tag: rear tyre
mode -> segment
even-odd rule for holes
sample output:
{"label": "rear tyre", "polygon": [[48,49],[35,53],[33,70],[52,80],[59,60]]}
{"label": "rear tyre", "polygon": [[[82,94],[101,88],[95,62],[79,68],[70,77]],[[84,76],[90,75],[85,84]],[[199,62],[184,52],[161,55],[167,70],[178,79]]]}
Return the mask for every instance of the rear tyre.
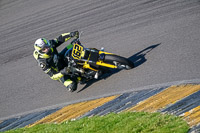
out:
{"label": "rear tyre", "polygon": [[124,69],[128,70],[134,68],[134,63],[128,59],[117,55],[108,55],[110,54],[106,55],[105,56],[104,62],[107,63],[117,66],[118,69]]}

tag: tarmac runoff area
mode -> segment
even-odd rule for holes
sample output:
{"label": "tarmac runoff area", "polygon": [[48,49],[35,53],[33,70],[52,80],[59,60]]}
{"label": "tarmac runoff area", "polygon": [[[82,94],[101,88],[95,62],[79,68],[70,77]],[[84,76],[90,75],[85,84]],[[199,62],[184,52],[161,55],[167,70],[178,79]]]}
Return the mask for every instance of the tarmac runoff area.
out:
{"label": "tarmac runoff area", "polygon": [[152,86],[146,87],[146,89],[139,91],[125,92],[118,95],[113,95],[95,99],[91,100],[84,101],[68,105],[63,107],[59,107],[42,111],[29,113],[29,114],[19,116],[0,121],[0,131],[6,131],[12,129],[23,127],[30,127],[34,126],[38,124],[49,123],[59,123],[63,122],[67,120],[78,119],[85,117],[90,117],[96,115],[100,116],[105,115],[111,112],[119,113],[120,112],[127,111],[138,112],[136,111],[154,112],[158,112],[167,113],[183,117],[183,119],[187,121],[191,128],[189,132],[191,133],[196,132],[200,132],[200,84],[195,81],[194,79],[193,81],[181,82],[173,82],[170,86],[170,83],[166,84]]}

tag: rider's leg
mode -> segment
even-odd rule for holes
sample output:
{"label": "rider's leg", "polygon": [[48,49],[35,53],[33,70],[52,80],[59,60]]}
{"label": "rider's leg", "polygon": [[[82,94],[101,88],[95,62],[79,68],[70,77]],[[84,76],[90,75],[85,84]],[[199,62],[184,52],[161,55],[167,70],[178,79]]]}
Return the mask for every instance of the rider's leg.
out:
{"label": "rider's leg", "polygon": [[72,92],[76,90],[77,90],[77,81],[69,78],[69,77],[65,75],[65,76],[60,79],[60,80],[68,90],[68,91]]}

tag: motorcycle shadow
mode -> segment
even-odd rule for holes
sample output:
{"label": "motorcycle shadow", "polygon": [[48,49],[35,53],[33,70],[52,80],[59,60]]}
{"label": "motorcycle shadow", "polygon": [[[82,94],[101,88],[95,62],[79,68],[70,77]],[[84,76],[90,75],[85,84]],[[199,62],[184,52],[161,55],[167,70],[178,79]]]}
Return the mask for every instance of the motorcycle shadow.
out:
{"label": "motorcycle shadow", "polygon": [[[134,63],[134,68],[135,68],[141,65],[147,61],[147,59],[145,57],[147,54],[160,45],[162,44],[160,43],[158,44],[152,45],[144,49],[128,58],[130,60]],[[109,72],[102,75],[100,75],[102,76],[98,78],[100,79],[95,79],[88,81],[84,87],[80,90],[76,93],[78,93],[84,90],[90,86],[94,83],[104,79],[105,80],[109,77],[121,71],[120,69],[109,69]]]}

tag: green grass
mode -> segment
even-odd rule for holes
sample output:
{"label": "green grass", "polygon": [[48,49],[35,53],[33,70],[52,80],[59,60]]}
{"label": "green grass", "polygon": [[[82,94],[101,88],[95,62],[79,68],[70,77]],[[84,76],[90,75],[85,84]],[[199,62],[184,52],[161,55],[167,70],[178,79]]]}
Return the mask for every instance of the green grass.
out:
{"label": "green grass", "polygon": [[63,123],[59,124],[45,124],[37,125],[31,128],[22,128],[20,129],[7,131],[6,133],[31,133],[35,132],[40,133],[187,133],[189,129],[189,127],[186,122],[179,117],[174,116],[170,115],[164,115],[159,113],[155,113],[135,112],[125,112],[127,113],[122,113],[116,114],[112,113],[102,117],[96,116],[89,118],[83,118],[79,120],[71,121],[67,121]]}

